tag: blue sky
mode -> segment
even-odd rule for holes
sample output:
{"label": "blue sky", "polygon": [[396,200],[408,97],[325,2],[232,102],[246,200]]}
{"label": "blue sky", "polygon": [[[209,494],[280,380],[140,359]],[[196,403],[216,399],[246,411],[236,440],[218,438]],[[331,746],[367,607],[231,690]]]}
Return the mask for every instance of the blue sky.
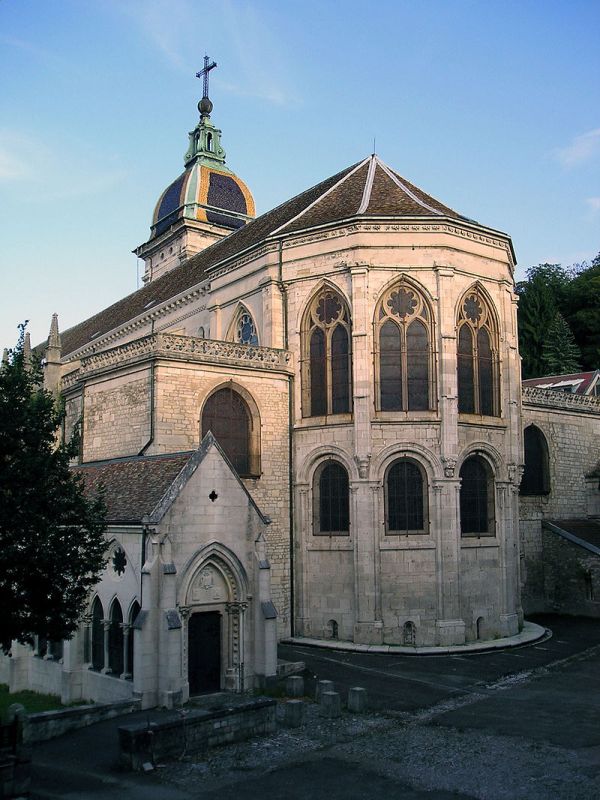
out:
{"label": "blue sky", "polygon": [[599,0],[452,0],[381,0],[377,3],[280,0],[218,0],[0,0],[0,273],[0,347],[15,343],[18,323],[27,318],[34,342],[46,337],[52,312],[57,311],[63,330],[137,288],[138,264],[131,250],[148,238],[151,215],[159,193],[181,172],[188,132],[196,123],[201,84],[194,76],[206,51],[220,66],[211,73],[212,120],[222,129],[228,164],[250,185],[259,214],[370,153],[375,135],[377,154],[407,178],[458,211],[511,234],[519,263],[517,278],[532,264],[547,261],[569,264],[593,258],[600,249],[600,8]]}

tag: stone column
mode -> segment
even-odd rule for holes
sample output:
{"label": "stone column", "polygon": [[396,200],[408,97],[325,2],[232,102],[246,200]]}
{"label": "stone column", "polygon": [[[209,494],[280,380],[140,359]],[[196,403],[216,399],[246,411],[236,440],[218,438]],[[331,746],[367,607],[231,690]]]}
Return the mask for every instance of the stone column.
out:
{"label": "stone column", "polygon": [[457,350],[455,308],[457,293],[453,285],[456,273],[452,267],[436,265],[437,303],[437,344],[439,413],[441,418],[440,439],[440,456],[444,469],[444,477],[433,482],[433,501],[435,505],[435,517],[432,521],[432,533],[437,542],[437,562],[438,604],[436,625],[437,633],[436,642],[439,646],[465,643],[465,624],[460,615],[460,564],[461,550],[459,500],[460,482],[456,474],[457,456],[459,451],[458,424]]}
{"label": "stone column", "polygon": [[519,558],[518,535],[518,516],[515,516],[515,501],[516,495],[511,484],[506,482],[496,482],[496,492],[497,534],[500,540],[499,555],[500,580],[501,584],[501,605],[499,617],[500,625],[500,632],[502,636],[511,636],[517,634],[519,629],[519,589],[518,580]]}
{"label": "stone column", "polygon": [[123,631],[123,672],[120,677],[123,679],[131,679],[132,675],[131,671],[132,667],[129,663],[129,640],[133,633],[131,624],[127,623],[121,623],[121,627]]}
{"label": "stone column", "polygon": [[305,484],[296,484],[296,520],[295,531],[296,535],[294,541],[296,606],[295,633],[302,636],[311,636],[311,625],[309,601],[309,560],[307,552],[308,546],[311,540],[313,526],[310,517],[309,486]]}
{"label": "stone column", "polygon": [[436,625],[436,645],[443,646],[461,644],[465,642],[465,623],[460,614],[460,569],[461,547],[459,511],[459,502],[460,480],[453,478],[455,467],[445,467],[445,474],[453,476],[443,479],[439,479],[433,483],[433,501],[435,505],[435,518],[431,520],[436,540],[436,563],[438,603]]}
{"label": "stone column", "polygon": [[188,622],[190,614],[190,607],[185,605],[179,605],[177,606],[181,622],[181,628],[180,632],[181,638],[181,667],[182,689],[182,702],[185,703],[189,698],[188,656]]}
{"label": "stone column", "polygon": [[350,268],[352,303],[352,366],[354,437],[355,441],[355,458],[361,472],[361,478],[366,479],[371,452],[371,440],[370,431],[373,384],[373,359],[369,322],[372,310],[368,298],[368,266],[358,265]]}
{"label": "stone column", "polygon": [[383,640],[383,625],[381,617],[381,606],[379,573],[380,565],[379,561],[380,507],[379,501],[380,487],[376,484],[366,482],[358,484],[352,495],[356,515],[358,519],[357,529],[354,534],[355,602],[356,621],[354,631],[354,641],[358,643],[381,644]]}
{"label": "stone column", "polygon": [[104,663],[103,667],[101,671],[104,674],[110,673],[109,660],[109,643],[110,627],[111,623],[110,620],[103,619],[103,624]]}

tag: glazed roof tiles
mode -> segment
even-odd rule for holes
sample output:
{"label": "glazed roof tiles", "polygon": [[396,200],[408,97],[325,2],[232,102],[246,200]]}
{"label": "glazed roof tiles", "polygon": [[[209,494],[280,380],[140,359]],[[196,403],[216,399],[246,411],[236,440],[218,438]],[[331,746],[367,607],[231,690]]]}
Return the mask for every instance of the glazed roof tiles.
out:
{"label": "glazed roof tiles", "polygon": [[144,516],[150,516],[191,457],[193,453],[187,452],[163,456],[139,456],[85,464],[73,468],[74,472],[83,478],[86,494],[93,495],[103,486],[107,510],[107,524],[140,524]]}
{"label": "glazed roof tiles", "polygon": [[542,377],[523,380],[522,385],[528,387],[572,391],[573,393],[585,395],[590,393],[598,380],[600,374],[600,370],[593,371]]}
{"label": "glazed roof tiles", "polygon": [[387,167],[377,156],[373,155],[343,170],[259,217],[198,253],[179,266],[88,319],[62,333],[62,356],[71,354],[91,344],[94,340],[127,323],[145,312],[149,306],[155,307],[195,286],[207,277],[211,269],[272,237],[277,237],[355,217],[446,217],[472,222],[428,195]]}

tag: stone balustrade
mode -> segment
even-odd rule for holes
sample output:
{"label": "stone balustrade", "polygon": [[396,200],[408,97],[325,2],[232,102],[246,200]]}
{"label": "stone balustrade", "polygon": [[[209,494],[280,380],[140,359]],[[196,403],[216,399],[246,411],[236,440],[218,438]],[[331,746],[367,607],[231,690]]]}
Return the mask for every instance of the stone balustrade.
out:
{"label": "stone balustrade", "polygon": [[291,372],[292,368],[291,355],[288,351],[272,348],[165,333],[155,333],[135,340],[88,356],[82,359],[80,369],[64,376],[61,388],[63,392],[72,387],[76,382],[96,374],[118,367],[153,358],[215,364],[265,370]]}
{"label": "stone balustrade", "polygon": [[574,394],[553,389],[546,389],[538,387],[522,387],[523,403],[529,405],[543,406],[571,411],[580,412],[595,413],[600,414],[600,397],[589,395]]}

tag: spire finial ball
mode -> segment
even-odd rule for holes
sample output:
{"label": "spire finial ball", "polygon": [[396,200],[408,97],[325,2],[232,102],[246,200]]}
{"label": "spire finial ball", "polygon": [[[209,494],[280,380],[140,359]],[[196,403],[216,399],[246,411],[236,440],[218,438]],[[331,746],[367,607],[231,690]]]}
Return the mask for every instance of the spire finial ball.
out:
{"label": "spire finial ball", "polygon": [[210,114],[213,108],[213,104],[208,97],[203,97],[198,104],[198,109],[202,115]]}

